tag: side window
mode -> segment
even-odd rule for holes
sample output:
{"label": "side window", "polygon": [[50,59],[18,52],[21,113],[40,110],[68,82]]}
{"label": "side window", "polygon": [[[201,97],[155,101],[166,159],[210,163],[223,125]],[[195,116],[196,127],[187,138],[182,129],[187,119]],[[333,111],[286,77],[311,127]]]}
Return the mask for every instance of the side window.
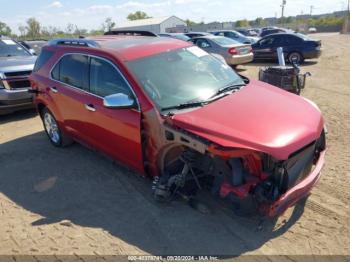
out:
{"label": "side window", "polygon": [[225,35],[226,37],[233,38],[238,38],[238,35],[236,33],[232,32],[226,32]]}
{"label": "side window", "polygon": [[272,37],[267,37],[269,38],[266,38],[260,41],[260,45],[263,46],[268,46],[272,44],[273,44],[274,40]]}
{"label": "side window", "polygon": [[283,38],[284,37],[279,36],[270,37],[273,39],[273,45],[276,46],[284,46],[286,43]]}
{"label": "side window", "polygon": [[221,36],[225,36],[226,33],[222,32],[219,32],[214,35]]}
{"label": "side window", "polygon": [[103,97],[114,94],[118,93],[122,93],[128,95],[132,95],[131,91],[129,87],[122,76],[114,66],[108,62],[104,60],[96,58],[91,58],[90,73],[90,92],[99,96]]}
{"label": "side window", "polygon": [[42,50],[42,51],[36,61],[33,71],[36,72],[40,70],[53,55],[54,53],[52,51]]}
{"label": "side window", "polygon": [[199,39],[196,41],[196,45],[201,48],[207,48],[211,47],[211,46],[207,40],[203,39]]}
{"label": "side window", "polygon": [[284,38],[286,43],[289,45],[296,45],[300,43],[301,42],[299,38],[292,36],[288,36]]}
{"label": "side window", "polygon": [[[67,84],[84,90],[88,90],[88,78],[89,60],[88,56],[76,54],[67,55],[62,58],[59,63],[58,76],[59,81]],[[51,75],[57,80],[57,72],[55,67]]]}

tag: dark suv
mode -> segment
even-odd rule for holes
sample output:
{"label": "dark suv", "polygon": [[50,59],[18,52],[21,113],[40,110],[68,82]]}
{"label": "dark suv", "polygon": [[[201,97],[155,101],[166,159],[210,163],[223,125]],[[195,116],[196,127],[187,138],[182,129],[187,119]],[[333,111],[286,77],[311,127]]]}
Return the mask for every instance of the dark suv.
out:
{"label": "dark suv", "polygon": [[324,121],[318,108],[314,103],[264,83],[241,77],[225,63],[189,42],[168,38],[147,36],[113,35],[87,39],[55,39],[43,48],[31,77],[32,91],[36,93],[35,101],[49,139],[54,146],[61,147],[69,144],[74,140],[90,146],[126,164],[140,173],[153,179],[153,194],[156,199],[167,201],[177,198],[192,199],[197,191],[209,188],[214,195],[229,200],[249,199],[253,196],[260,210],[266,215],[273,216],[280,214],[290,206],[306,196],[319,179],[324,161],[325,145]]}
{"label": "dark suv", "polygon": [[0,37],[0,115],[10,113],[19,110],[34,107],[32,99],[32,95],[27,92],[30,85],[29,79],[28,78],[32,71],[37,57],[35,56],[25,48],[17,42],[7,37]]}

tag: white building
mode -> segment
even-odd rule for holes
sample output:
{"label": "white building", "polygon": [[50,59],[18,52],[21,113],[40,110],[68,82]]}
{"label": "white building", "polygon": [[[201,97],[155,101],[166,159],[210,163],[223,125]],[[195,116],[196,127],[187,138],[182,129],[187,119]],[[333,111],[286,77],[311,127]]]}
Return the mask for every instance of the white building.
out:
{"label": "white building", "polygon": [[182,27],[187,26],[185,22],[179,18],[175,16],[166,17],[154,18],[136,20],[132,21],[128,21],[124,23],[118,24],[118,26],[115,30],[137,30],[150,31],[157,34],[161,33],[165,33],[168,28]]}

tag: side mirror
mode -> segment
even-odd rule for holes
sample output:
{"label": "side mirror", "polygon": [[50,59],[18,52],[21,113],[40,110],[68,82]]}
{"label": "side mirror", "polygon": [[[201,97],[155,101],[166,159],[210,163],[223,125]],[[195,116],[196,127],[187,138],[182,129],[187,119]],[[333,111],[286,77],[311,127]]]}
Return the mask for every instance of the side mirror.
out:
{"label": "side mirror", "polygon": [[37,55],[34,49],[29,49],[29,51],[31,54],[36,56]]}
{"label": "side mirror", "polygon": [[118,93],[116,94],[110,95],[105,97],[103,100],[103,105],[107,108],[116,109],[120,109],[133,108],[135,105],[135,100],[127,95],[122,93]]}

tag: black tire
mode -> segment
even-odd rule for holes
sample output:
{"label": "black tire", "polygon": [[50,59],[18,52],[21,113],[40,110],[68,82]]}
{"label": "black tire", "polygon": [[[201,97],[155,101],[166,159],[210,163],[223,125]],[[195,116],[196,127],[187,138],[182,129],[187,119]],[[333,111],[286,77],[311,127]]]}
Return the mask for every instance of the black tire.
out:
{"label": "black tire", "polygon": [[58,123],[56,119],[50,110],[46,108],[42,108],[44,109],[40,112],[41,117],[44,127],[46,133],[51,143],[56,147],[65,147],[72,144],[74,141],[61,130]]}
{"label": "black tire", "polygon": [[291,52],[288,56],[288,62],[292,64],[294,62],[299,65],[299,64],[303,63],[304,59],[303,55],[301,53],[297,52]]}

